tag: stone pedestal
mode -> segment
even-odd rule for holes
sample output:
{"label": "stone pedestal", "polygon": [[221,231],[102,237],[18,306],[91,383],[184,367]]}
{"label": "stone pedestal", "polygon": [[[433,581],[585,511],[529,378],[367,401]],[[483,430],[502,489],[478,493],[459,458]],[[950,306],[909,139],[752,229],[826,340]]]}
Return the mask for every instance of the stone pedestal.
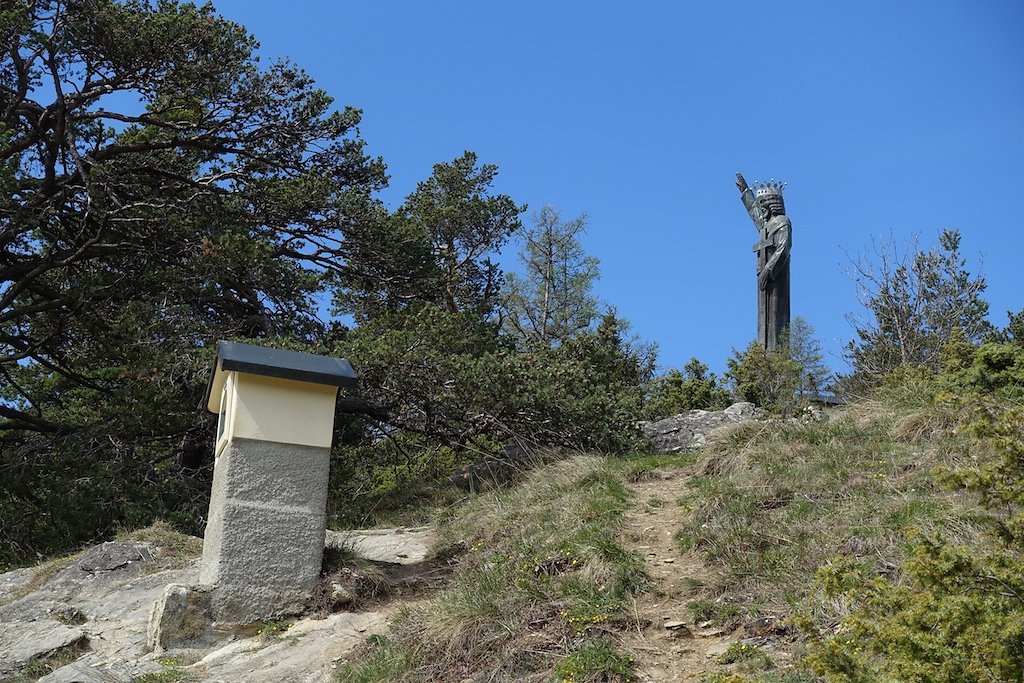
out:
{"label": "stone pedestal", "polygon": [[325,536],[325,517],[330,449],[236,438],[226,444],[216,462],[210,511],[204,542],[200,579],[202,585],[215,586],[211,606],[216,620],[245,623],[301,612],[311,595],[320,572]]}

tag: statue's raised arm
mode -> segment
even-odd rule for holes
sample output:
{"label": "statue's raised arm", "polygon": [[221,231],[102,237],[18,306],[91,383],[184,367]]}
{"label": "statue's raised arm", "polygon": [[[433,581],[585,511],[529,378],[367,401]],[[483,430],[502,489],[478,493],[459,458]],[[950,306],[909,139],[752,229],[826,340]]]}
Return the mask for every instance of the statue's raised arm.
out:
{"label": "statue's raised arm", "polygon": [[740,172],[736,172],[736,185],[740,192],[742,201],[759,233],[764,229],[766,220],[760,204],[755,195]]}

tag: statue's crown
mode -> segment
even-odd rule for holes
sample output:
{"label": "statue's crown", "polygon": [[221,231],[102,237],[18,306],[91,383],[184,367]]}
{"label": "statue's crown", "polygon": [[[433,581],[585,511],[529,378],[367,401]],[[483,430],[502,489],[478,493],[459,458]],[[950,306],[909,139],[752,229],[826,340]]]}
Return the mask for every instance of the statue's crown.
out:
{"label": "statue's crown", "polygon": [[755,183],[755,188],[756,196],[763,209],[771,216],[785,215],[785,205],[783,197],[783,193],[786,183],[772,179],[768,181],[763,181]]}
{"label": "statue's crown", "polygon": [[772,179],[768,181],[760,181],[755,183],[754,187],[758,198],[762,198],[772,196],[777,196],[781,197],[784,189],[787,183]]}

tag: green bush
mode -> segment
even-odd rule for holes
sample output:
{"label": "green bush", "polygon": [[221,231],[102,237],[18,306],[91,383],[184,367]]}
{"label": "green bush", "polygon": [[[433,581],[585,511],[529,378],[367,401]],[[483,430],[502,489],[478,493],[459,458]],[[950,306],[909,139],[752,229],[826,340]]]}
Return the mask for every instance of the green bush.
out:
{"label": "green bush", "polygon": [[708,374],[709,367],[694,357],[685,366],[682,372],[677,369],[671,369],[665,374],[653,380],[648,388],[644,410],[645,420],[659,420],[685,411],[697,409],[712,410],[726,408],[730,402],[730,394],[713,372]]}
{"label": "green bush", "polygon": [[415,312],[377,318],[344,336],[331,352],[349,358],[360,371],[363,397],[384,415],[379,420],[389,427],[427,436],[456,449],[472,445],[479,437],[506,439],[519,435],[541,444],[615,452],[630,451],[636,444],[633,422],[640,411],[643,383],[648,379],[650,360],[623,338],[624,325],[612,314],[607,315],[595,331],[579,335],[559,345],[517,350],[510,339],[499,335],[496,326],[467,315],[451,314],[435,306],[424,306]]}
{"label": "green bush", "polygon": [[803,368],[787,352],[778,351],[769,353],[755,341],[750,344],[744,352],[734,351],[734,356],[727,361],[728,368],[725,374],[732,382],[737,396],[766,410],[791,415],[796,404],[796,392],[800,385]]}
{"label": "green bush", "polygon": [[636,681],[632,657],[618,653],[608,643],[596,643],[588,643],[568,656],[555,666],[555,677],[561,683],[585,683],[591,681],[604,683]]}
{"label": "green bush", "polygon": [[900,570],[900,581],[872,574],[869,567],[848,560],[821,569],[818,580],[826,595],[847,602],[854,611],[840,623],[839,633],[816,642],[807,662],[828,681],[863,682],[884,680],[917,681],[924,683],[965,683],[1024,680],[1024,445],[1024,408],[996,408],[984,407],[976,431],[996,446],[996,457],[976,467],[954,472],[946,478],[978,494],[990,512],[986,543],[956,544],[935,533],[921,535]]}
{"label": "green bush", "polygon": [[330,516],[335,525],[358,524],[398,509],[419,507],[424,498],[446,498],[430,488],[455,489],[444,480],[460,465],[488,458],[510,441],[525,442],[541,449],[588,450],[624,454],[641,447],[635,421],[641,410],[643,385],[648,379],[652,362],[647,351],[624,339],[624,324],[609,313],[595,330],[580,334],[556,346],[516,347],[494,324],[429,305],[397,314],[378,316],[357,329],[339,334],[327,353],[348,358],[360,372],[360,395],[347,399],[358,404],[365,417],[339,420],[339,439],[333,455]]}
{"label": "green bush", "polygon": [[976,392],[983,395],[999,395],[1013,399],[1024,398],[1024,346],[1012,344],[987,343],[974,350],[967,365],[957,372],[949,373],[943,377],[945,384],[955,390]]}

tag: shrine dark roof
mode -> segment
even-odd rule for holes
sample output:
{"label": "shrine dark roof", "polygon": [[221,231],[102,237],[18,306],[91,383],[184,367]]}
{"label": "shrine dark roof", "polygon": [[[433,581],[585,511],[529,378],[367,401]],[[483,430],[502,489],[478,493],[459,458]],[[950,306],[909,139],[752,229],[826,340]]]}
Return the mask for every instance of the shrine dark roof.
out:
{"label": "shrine dark roof", "polygon": [[[215,395],[214,389],[223,385],[224,373],[235,371],[239,372],[324,385],[350,388],[356,385],[357,377],[350,363],[344,359],[288,350],[274,349],[234,342],[219,341],[217,345],[217,358],[209,379],[205,403],[212,412],[219,412],[219,387]],[[217,409],[211,404],[211,399],[216,399]]]}

